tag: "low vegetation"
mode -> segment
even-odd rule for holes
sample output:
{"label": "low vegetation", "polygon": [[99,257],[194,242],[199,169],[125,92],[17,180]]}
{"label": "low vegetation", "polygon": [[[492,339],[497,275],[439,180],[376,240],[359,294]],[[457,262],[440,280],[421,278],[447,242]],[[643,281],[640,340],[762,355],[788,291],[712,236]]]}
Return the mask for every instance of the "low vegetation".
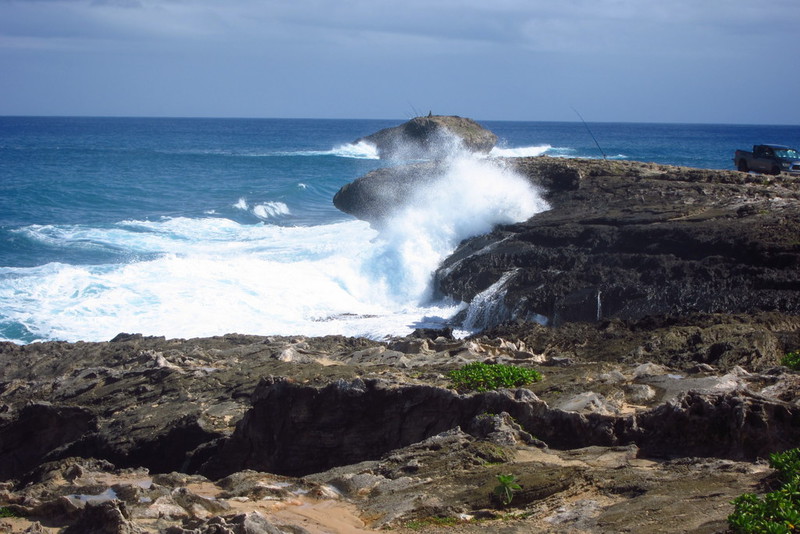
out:
{"label": "low vegetation", "polygon": [[749,493],[737,497],[733,502],[736,510],[727,518],[732,531],[738,534],[784,534],[800,532],[800,449],[796,448],[783,452],[770,455],[769,465],[777,470],[777,480],[780,485],[776,490],[768,493],[762,497]]}
{"label": "low vegetation", "polygon": [[428,517],[422,519],[410,521],[405,524],[405,527],[411,530],[421,530],[433,526],[454,526],[460,521],[453,517]]}
{"label": "low vegetation", "polygon": [[520,387],[541,380],[542,376],[538,371],[532,369],[502,364],[488,364],[481,362],[472,362],[459,369],[453,370],[448,375],[454,386],[459,392],[472,391],[483,392],[503,388]]}
{"label": "low vegetation", "polygon": [[496,475],[498,483],[493,492],[495,496],[499,499],[503,506],[508,506],[512,502],[515,492],[523,488],[518,484],[516,476],[509,474],[507,475]]}
{"label": "low vegetation", "polygon": [[781,365],[785,366],[791,369],[796,371],[800,371],[800,351],[796,351],[787,353],[781,360]]}
{"label": "low vegetation", "polygon": [[4,507],[0,507],[0,518],[9,518],[22,517],[19,513],[9,507],[3,506]]}

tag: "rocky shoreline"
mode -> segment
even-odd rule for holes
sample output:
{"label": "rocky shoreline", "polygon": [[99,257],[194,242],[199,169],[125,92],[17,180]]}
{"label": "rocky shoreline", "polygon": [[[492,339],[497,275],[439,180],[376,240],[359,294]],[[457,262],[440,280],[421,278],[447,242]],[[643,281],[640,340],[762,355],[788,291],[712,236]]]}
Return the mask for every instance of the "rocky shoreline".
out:
{"label": "rocky shoreline", "polygon": [[[441,532],[726,532],[731,500],[744,492],[763,491],[772,475],[763,458],[770,453],[800,445],[800,374],[779,365],[784,354],[800,349],[800,186],[792,179],[634,163],[530,158],[509,162],[545,191],[553,210],[464,242],[436,274],[439,291],[484,307],[483,332],[468,339],[454,339],[449,331],[419,331],[407,338],[378,341],[333,336],[318,338],[231,335],[187,341],[122,334],[106,343],[0,343],[0,496],[0,532],[161,532],[173,534],[414,531]],[[523,388],[471,393],[455,391],[447,373],[473,360],[539,369],[544,379]],[[375,193],[368,175],[339,196],[337,206],[357,197],[366,218],[376,214],[362,200]],[[491,497],[499,475],[514,474],[522,487],[506,507]],[[406,169],[400,190],[425,176]]]}

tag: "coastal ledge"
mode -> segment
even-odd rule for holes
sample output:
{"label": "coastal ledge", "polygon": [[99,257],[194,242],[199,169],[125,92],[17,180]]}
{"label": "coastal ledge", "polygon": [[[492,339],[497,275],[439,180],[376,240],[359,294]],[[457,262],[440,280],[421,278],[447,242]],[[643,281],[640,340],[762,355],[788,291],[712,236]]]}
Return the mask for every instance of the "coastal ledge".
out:
{"label": "coastal ledge", "polygon": [[[600,321],[613,318],[638,319],[650,315],[680,315],[699,312],[724,313],[775,311],[800,314],[800,181],[786,175],[776,177],[731,171],[690,168],[639,162],[540,157],[492,160],[497,164],[514,169],[541,191],[551,208],[523,222],[502,226],[487,234],[465,239],[436,271],[434,283],[437,294],[475,305],[458,320],[468,319],[468,328],[480,329],[518,318],[556,325],[572,321]],[[335,206],[378,227],[391,209],[437,175],[446,161],[375,170],[345,186],[334,197]]]}
{"label": "coastal ledge", "polygon": [[[334,532],[361,533],[391,529],[401,532],[432,517],[448,517],[461,534],[483,533],[492,518],[501,518],[506,532],[626,532],[724,532],[733,497],[755,490],[771,473],[758,458],[796,445],[800,439],[800,376],[778,365],[783,353],[800,348],[800,317],[771,313],[748,315],[700,315],[547,327],[530,323],[507,324],[472,339],[454,339],[444,330],[381,342],[335,336],[316,338],[230,335],[188,340],[122,335],[107,343],[0,343],[0,506],[16,517],[7,520],[12,532],[113,532],[181,534]],[[481,393],[458,393],[447,378],[448,371],[476,361],[538,368],[544,379],[525,388]],[[491,500],[499,474],[515,474],[522,486],[509,507]],[[693,503],[690,513],[680,511],[689,497]]]}
{"label": "coastal ledge", "polygon": [[800,314],[800,181],[787,176],[772,177],[732,171],[698,169],[637,162],[524,158],[510,162],[533,183],[542,186],[551,209],[520,223],[501,227],[488,234],[465,240],[436,272],[436,285],[441,293],[471,303],[481,294],[483,327],[520,318],[559,324],[572,321],[600,321],[614,318],[637,319],[652,315],[683,315],[699,312],[726,313],[773,311]]}

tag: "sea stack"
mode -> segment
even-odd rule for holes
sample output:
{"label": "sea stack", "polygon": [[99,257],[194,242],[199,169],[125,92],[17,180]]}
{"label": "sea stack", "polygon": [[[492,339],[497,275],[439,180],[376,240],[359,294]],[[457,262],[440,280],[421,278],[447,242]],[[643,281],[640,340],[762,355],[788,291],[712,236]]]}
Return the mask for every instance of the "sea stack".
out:
{"label": "sea stack", "polygon": [[375,145],[381,159],[401,159],[405,160],[440,159],[452,153],[453,149],[461,148],[478,153],[489,153],[497,142],[497,136],[472,119],[455,116],[429,115],[425,117],[416,117],[398,126],[384,129],[365,137],[357,139],[354,143],[365,142]]}

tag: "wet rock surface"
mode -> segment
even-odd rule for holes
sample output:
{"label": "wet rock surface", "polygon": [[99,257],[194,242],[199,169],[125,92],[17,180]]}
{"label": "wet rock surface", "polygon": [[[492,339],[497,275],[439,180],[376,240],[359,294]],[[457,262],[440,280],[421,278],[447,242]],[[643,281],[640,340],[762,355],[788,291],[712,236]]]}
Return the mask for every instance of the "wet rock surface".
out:
{"label": "wet rock surface", "polygon": [[559,324],[574,321],[599,321],[612,318],[636,319],[651,315],[681,315],[698,312],[733,313],[760,310],[798,314],[800,304],[800,182],[788,176],[771,178],[732,171],[713,171],[634,162],[577,160],[557,160],[541,157],[516,159],[512,164],[533,183],[543,187],[551,209],[521,223],[498,228],[490,234],[465,240],[437,271],[436,278],[440,292],[463,301],[480,303],[470,326],[481,328],[516,318]]}
{"label": "wet rock surface", "polygon": [[[0,430],[0,464],[6,474],[0,488],[0,504],[20,517],[6,518],[6,532],[77,532],[89,524],[107,524],[115,532],[371,532],[382,528],[439,530],[444,520],[450,532],[496,531],[503,532],[640,532],[643,524],[651,532],[724,532],[733,497],[754,490],[771,475],[763,460],[768,453],[800,444],[800,377],[777,364],[784,353],[798,348],[799,318],[787,314],[734,315],[714,314],[545,327],[534,323],[507,323],[468,340],[429,336],[448,332],[419,332],[419,336],[381,342],[337,337],[309,338],[239,336],[186,340],[121,336],[109,343],[37,343],[25,346],[0,344],[2,423]],[[525,388],[479,393],[453,391],[446,373],[472,360],[536,367],[544,379]],[[498,475],[514,474],[522,488],[507,507],[492,497]],[[27,438],[29,456],[19,454]]]}

